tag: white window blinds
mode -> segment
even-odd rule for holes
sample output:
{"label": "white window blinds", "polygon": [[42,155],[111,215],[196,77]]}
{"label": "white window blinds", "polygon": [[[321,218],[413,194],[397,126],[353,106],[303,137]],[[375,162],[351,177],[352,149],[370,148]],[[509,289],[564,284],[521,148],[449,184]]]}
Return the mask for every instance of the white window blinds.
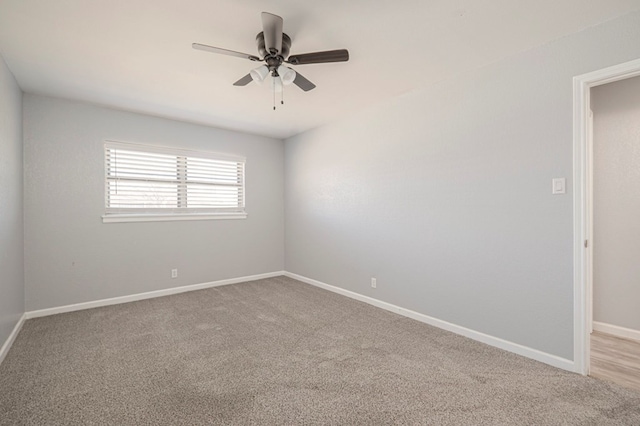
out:
{"label": "white window blinds", "polygon": [[106,214],[154,214],[243,213],[245,204],[244,174],[245,158],[203,152],[187,151],[114,142],[105,142],[105,192]]}

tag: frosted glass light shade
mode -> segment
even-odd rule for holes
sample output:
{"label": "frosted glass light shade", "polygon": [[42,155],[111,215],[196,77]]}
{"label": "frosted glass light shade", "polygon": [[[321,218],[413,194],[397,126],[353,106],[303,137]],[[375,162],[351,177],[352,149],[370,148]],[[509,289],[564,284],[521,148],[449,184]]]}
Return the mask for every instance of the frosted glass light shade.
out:
{"label": "frosted glass light shade", "polygon": [[261,83],[265,79],[269,72],[269,68],[265,65],[263,65],[250,71],[251,78],[252,78],[254,82]]}
{"label": "frosted glass light shade", "polygon": [[290,68],[280,65],[277,70],[278,73],[282,82],[282,84],[287,85],[292,84],[296,77],[296,72]]}
{"label": "frosted glass light shade", "polygon": [[283,84],[280,78],[276,77],[273,77],[272,80],[272,86],[275,92],[278,93],[282,92],[283,88]]}

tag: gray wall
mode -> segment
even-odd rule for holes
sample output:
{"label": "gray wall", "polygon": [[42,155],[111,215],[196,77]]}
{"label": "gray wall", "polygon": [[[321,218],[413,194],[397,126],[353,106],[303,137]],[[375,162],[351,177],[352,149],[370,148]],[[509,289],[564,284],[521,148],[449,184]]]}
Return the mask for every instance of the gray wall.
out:
{"label": "gray wall", "polygon": [[640,331],[640,241],[640,76],[597,87],[592,90],[592,109],[594,113],[594,282],[594,320]]}
{"label": "gray wall", "polygon": [[[283,270],[284,253],[283,230],[283,141],[108,109],[86,104],[26,94],[24,98],[25,214],[25,263],[26,307],[28,311],[205,282]],[[102,224],[101,217],[104,211],[104,164],[103,143],[105,139],[242,155],[246,157],[247,220],[225,220]],[[179,278],[170,279],[171,268],[179,268]]]}
{"label": "gray wall", "polygon": [[3,345],[25,310],[24,293],[23,230],[23,160],[22,127],[22,93],[13,76],[0,55],[0,272],[0,347]]}
{"label": "gray wall", "polygon": [[[357,115],[287,140],[285,151],[285,267],[289,271],[558,356],[573,360],[572,76],[640,57],[640,14],[635,13],[458,76],[384,104],[376,105]],[[551,179],[566,176],[569,190],[566,195],[551,195]],[[370,288],[370,277],[377,277],[377,289]]]}

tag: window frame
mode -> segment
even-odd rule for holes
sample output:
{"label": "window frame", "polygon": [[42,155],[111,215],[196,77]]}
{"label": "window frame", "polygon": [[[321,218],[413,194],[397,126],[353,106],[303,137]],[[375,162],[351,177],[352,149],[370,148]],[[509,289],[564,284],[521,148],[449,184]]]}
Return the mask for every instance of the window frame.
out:
{"label": "window frame", "polygon": [[[232,155],[206,151],[200,151],[115,141],[105,140],[103,144],[104,166],[104,213],[102,217],[103,223],[160,221],[204,220],[227,219],[243,219],[247,218],[246,207],[246,181],[245,177],[246,163],[246,158],[242,156]],[[110,185],[108,158],[108,149],[120,149],[128,151],[136,151],[145,153],[167,155],[176,157],[176,180],[171,182],[177,184],[177,193],[178,205],[186,201],[188,204],[187,191],[187,177],[185,163],[187,157],[206,160],[227,161],[241,164],[240,177],[241,181],[239,186],[242,195],[237,208],[203,208],[175,207],[162,208],[158,207],[138,208],[109,207],[109,183]]]}

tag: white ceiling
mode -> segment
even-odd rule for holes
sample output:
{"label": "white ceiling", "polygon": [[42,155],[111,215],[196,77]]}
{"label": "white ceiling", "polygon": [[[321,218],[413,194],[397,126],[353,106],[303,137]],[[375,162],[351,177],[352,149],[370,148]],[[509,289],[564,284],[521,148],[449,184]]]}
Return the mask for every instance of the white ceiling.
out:
{"label": "white ceiling", "polygon": [[[24,92],[81,100],[122,109],[281,138],[285,138],[334,120],[368,106],[530,48],[640,8],[640,0],[328,0],[321,1],[269,0],[0,0],[0,51]],[[295,68],[318,86],[307,94],[293,85],[285,89],[285,105],[272,111],[272,94],[267,87],[251,83],[245,87],[236,87],[231,84],[257,65],[247,60],[193,50],[190,43],[197,42],[256,55],[255,36],[261,29],[260,13],[264,10],[284,17],[284,31],[292,37],[292,53],[348,48],[351,56],[350,62],[299,66]]]}

